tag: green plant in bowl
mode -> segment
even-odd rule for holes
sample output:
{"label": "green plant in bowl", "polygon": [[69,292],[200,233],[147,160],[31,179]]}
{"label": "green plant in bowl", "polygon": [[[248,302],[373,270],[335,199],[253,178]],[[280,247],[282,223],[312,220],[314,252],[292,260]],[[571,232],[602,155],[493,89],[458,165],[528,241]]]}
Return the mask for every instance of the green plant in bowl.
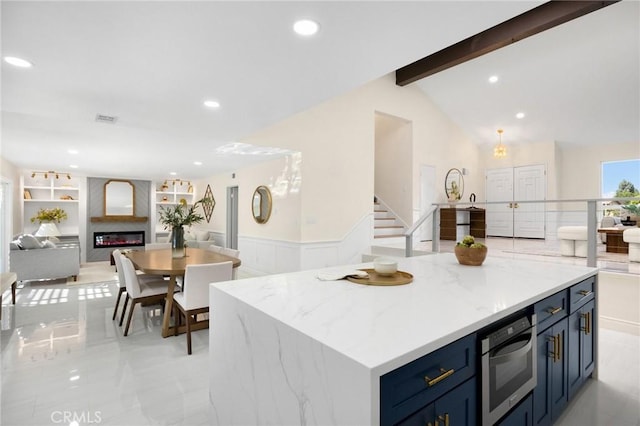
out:
{"label": "green plant in bowl", "polygon": [[454,249],[454,252],[459,263],[464,265],[479,266],[483,263],[487,255],[488,249],[484,244],[475,242],[474,236],[467,235],[461,241],[457,243]]}

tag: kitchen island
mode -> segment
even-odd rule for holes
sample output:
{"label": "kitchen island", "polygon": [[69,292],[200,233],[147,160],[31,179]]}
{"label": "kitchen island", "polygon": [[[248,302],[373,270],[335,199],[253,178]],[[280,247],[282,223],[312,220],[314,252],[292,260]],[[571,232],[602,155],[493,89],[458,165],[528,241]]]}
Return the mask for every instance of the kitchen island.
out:
{"label": "kitchen island", "polygon": [[[398,269],[412,274],[415,280],[411,284],[389,287],[359,285],[345,280],[323,281],[317,279],[318,271],[306,271],[211,284],[210,298],[211,324],[210,333],[210,398],[212,406],[212,423],[221,425],[248,424],[374,425],[380,423],[380,379],[383,375],[450,344],[543,299],[595,275],[598,269],[578,266],[495,258],[489,257],[481,267],[459,266],[453,254],[444,253],[399,260]],[[368,263],[321,270],[335,272],[371,267]]]}

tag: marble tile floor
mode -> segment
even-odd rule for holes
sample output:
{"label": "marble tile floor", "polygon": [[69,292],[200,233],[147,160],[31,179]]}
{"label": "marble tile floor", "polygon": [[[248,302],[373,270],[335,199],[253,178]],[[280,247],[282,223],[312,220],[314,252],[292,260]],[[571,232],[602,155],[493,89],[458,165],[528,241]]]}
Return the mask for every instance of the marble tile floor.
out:
{"label": "marble tile floor", "polygon": [[[123,337],[121,328],[111,318],[118,285],[112,282],[97,284],[28,284],[19,289],[15,307],[4,302],[0,332],[1,378],[0,402],[0,424],[5,426],[30,425],[204,425],[209,424],[208,381],[208,332],[200,331],[193,334],[193,355],[186,356],[186,336],[162,338],[160,334],[162,312],[159,307],[137,307],[129,337]],[[575,425],[640,426],[640,337],[601,328],[599,335],[600,343],[599,380],[589,382],[557,423],[562,426]]]}

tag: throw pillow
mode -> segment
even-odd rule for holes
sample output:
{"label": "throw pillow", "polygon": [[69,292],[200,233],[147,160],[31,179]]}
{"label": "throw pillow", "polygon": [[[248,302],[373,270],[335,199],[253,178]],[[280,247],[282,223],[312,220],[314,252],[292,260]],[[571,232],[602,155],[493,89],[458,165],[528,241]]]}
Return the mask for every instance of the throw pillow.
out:
{"label": "throw pillow", "polygon": [[32,235],[27,234],[19,237],[20,244],[24,250],[33,249],[39,249],[42,247],[40,242],[39,242],[37,238]]}
{"label": "throw pillow", "polygon": [[15,241],[11,241],[10,246],[10,250],[18,250],[22,249],[22,248],[20,244],[19,240],[13,240]]}
{"label": "throw pillow", "polygon": [[54,242],[50,240],[44,240],[42,244],[42,248],[56,248],[56,246]]}

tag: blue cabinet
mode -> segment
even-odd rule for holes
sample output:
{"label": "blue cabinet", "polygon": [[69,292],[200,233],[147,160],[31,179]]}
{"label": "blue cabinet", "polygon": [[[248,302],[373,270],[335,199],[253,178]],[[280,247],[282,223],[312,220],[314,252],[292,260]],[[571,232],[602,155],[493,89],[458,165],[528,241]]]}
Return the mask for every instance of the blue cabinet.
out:
{"label": "blue cabinet", "polygon": [[531,394],[526,398],[515,408],[498,422],[495,426],[533,426],[533,398]]}
{"label": "blue cabinet", "polygon": [[476,379],[472,378],[444,395],[405,420],[401,421],[398,425],[405,426],[434,426],[438,425],[445,426],[469,426],[476,425]]}
{"label": "blue cabinet", "polygon": [[[393,425],[413,415],[425,410],[425,417],[430,411],[429,405],[451,391],[459,385],[475,376],[476,368],[476,335],[472,334],[456,341],[436,351],[386,374],[380,378],[381,399],[380,414],[382,425]],[[471,417],[475,421],[475,412]],[[475,395],[473,401],[475,411]]]}
{"label": "blue cabinet", "polygon": [[595,368],[595,348],[596,344],[595,277],[590,277],[564,291],[557,293],[535,304],[533,309],[543,317],[542,327],[538,327],[537,376],[537,385],[533,393],[533,419],[536,426],[552,425]]}
{"label": "blue cabinet", "polygon": [[566,350],[568,339],[568,322],[566,317],[547,329],[539,333],[537,341],[538,348],[537,353],[537,385],[533,393],[534,425],[551,425],[559,416],[568,402],[567,377],[568,360],[566,354]]}
{"label": "blue cabinet", "polygon": [[568,376],[569,398],[571,399],[577,392],[585,381],[592,373],[595,367],[595,352],[597,323],[596,319],[595,300],[591,301],[580,307],[569,317],[569,367]]}

